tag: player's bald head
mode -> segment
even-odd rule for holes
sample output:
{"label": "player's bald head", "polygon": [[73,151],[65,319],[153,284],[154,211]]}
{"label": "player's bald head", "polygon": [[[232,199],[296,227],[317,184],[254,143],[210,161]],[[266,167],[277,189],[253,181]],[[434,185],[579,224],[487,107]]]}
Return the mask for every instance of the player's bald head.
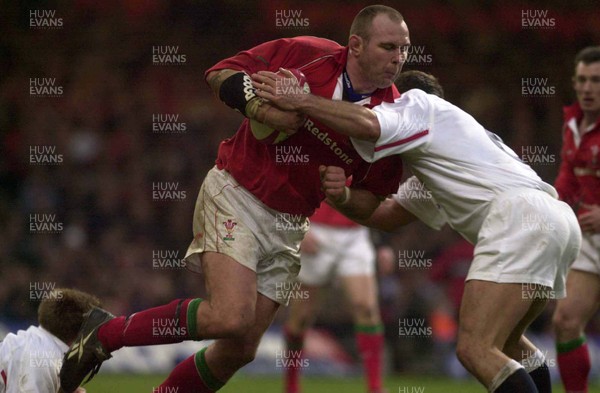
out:
{"label": "player's bald head", "polygon": [[383,5],[372,5],[364,8],[357,14],[352,23],[350,30],[349,36],[355,35],[361,37],[366,41],[370,40],[372,23],[375,17],[381,14],[388,16],[391,21],[399,23],[403,22],[403,17],[396,9]]}

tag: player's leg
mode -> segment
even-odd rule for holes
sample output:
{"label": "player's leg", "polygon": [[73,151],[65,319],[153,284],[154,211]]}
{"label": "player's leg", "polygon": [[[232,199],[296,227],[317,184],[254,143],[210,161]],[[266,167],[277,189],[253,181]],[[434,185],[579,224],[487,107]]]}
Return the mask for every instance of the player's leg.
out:
{"label": "player's leg", "polygon": [[509,338],[524,325],[524,321],[533,320],[541,310],[532,300],[524,300],[522,293],[522,284],[502,284],[488,281],[476,280],[471,280],[466,283],[460,312],[458,340],[457,345],[457,355],[462,364],[485,386],[492,392],[504,393],[511,392],[533,393],[537,391],[532,379],[525,371],[522,365],[508,356],[502,351]]}
{"label": "player's leg", "polygon": [[[284,326],[284,337],[287,354],[292,354],[296,358],[302,358],[306,331],[313,325],[315,320],[319,303],[320,286],[301,284],[300,289],[301,293],[306,294],[302,299],[298,298],[291,298],[289,306],[289,313]],[[300,392],[300,376],[301,368],[296,366],[301,362],[289,362],[284,373],[284,392],[289,393],[296,393]]]}
{"label": "player's leg", "polygon": [[375,251],[370,238],[370,233],[366,228],[358,227],[343,230],[344,238],[338,257],[337,274],[341,279],[345,292],[350,304],[355,326],[355,334],[358,351],[361,357],[367,384],[368,392],[382,392],[382,377],[384,342],[384,335],[378,303],[378,288],[375,274]]}
{"label": "player's leg", "polygon": [[590,357],[584,334],[585,326],[596,311],[600,300],[600,275],[580,270],[570,269],[567,278],[567,297],[558,301],[553,317],[553,322],[556,333],[558,366],[566,392],[588,392],[588,376],[591,368]]}
{"label": "player's leg", "polygon": [[[336,231],[323,225],[313,224],[301,244],[301,268],[295,284],[300,286],[299,296],[290,296],[289,314],[284,325],[284,335],[287,354],[302,358],[306,331],[314,324],[319,306],[320,289],[329,283],[336,259],[336,248],[332,245],[337,243],[336,238]],[[284,373],[284,393],[297,393],[301,391],[300,381],[302,361],[295,361],[286,362],[286,367]]]}
{"label": "player's leg", "polygon": [[384,335],[378,302],[378,288],[374,273],[368,274],[349,276],[344,276],[341,278],[345,292],[349,300],[355,325],[355,331],[357,347],[362,359],[368,390],[370,392],[382,392],[382,370],[384,343]]}
{"label": "player's leg", "polygon": [[[517,327],[510,335],[503,349],[504,353],[521,364],[532,379],[537,388],[539,393],[551,393],[552,387],[549,369],[544,354],[531,342],[524,335],[526,329],[543,310],[547,302],[545,301],[534,301],[530,310],[526,316],[521,321]],[[547,293],[545,287],[539,287],[540,293]],[[529,293],[535,291],[535,289],[528,289]],[[540,296],[540,298],[547,299],[547,296]]]}
{"label": "player's leg", "polygon": [[279,307],[279,304],[263,295],[258,293],[254,318],[255,322],[240,337],[219,339],[211,345],[185,360],[176,367],[160,387],[163,391],[169,391],[168,387],[179,393],[208,393],[217,391],[242,367],[253,360],[262,336],[271,323]]}

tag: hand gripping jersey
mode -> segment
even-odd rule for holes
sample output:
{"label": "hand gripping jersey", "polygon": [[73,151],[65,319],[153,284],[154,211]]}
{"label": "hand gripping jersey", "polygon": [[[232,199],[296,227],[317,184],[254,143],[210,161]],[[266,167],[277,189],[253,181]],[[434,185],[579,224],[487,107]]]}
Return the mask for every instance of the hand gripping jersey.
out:
{"label": "hand gripping jersey", "polygon": [[[280,212],[310,216],[324,198],[318,170],[319,165],[343,167],[347,176],[354,175],[351,187],[365,189],[383,197],[395,191],[401,179],[401,161],[397,156],[371,164],[362,160],[353,147],[348,137],[339,134],[309,117],[298,132],[279,144],[268,144],[258,141],[251,132],[248,118],[244,120],[235,135],[221,143],[216,162],[217,168],[227,170],[240,184],[269,207]],[[332,41],[315,37],[296,37],[275,40],[265,43],[220,62],[205,72],[227,69],[244,71],[250,74],[263,70],[277,72],[280,67],[300,69],[306,76],[312,94],[331,99],[341,100],[343,96],[342,74],[346,63],[348,49]],[[377,90],[369,97],[356,104],[375,106],[384,101],[391,102],[398,96],[397,90],[393,87]]]}
{"label": "hand gripping jersey", "polygon": [[[570,205],[576,207],[580,203],[600,205],[600,119],[592,126],[582,134],[578,129],[578,125],[583,115],[578,102],[564,109],[563,143],[561,153],[562,159],[559,172],[555,185],[561,199]],[[579,213],[584,212],[579,208]]]}

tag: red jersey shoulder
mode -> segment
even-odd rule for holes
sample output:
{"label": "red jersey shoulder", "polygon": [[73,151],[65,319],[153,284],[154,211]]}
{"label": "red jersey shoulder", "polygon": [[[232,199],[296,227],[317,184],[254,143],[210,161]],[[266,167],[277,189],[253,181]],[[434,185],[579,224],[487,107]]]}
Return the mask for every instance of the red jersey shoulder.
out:
{"label": "red jersey shoulder", "polygon": [[302,69],[306,66],[322,57],[330,56],[339,57],[344,47],[333,41],[322,38],[310,36],[300,36],[298,37],[277,39],[263,43],[244,51],[242,51],[233,56],[220,61],[205,72],[205,77],[209,72],[227,68],[252,72],[260,70],[278,71],[279,67],[296,68]]}

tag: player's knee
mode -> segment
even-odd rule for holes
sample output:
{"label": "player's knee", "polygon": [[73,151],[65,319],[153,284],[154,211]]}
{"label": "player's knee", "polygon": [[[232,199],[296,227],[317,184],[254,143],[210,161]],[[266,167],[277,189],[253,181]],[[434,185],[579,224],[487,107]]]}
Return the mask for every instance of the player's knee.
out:
{"label": "player's knee", "polygon": [[363,324],[375,324],[379,323],[379,313],[376,304],[361,300],[351,302],[351,308],[354,316],[355,322]]}
{"label": "player's knee", "polygon": [[580,333],[582,329],[582,321],[567,311],[562,310],[558,309],[554,314],[552,320],[553,325],[556,332],[562,335],[568,336],[572,336],[577,337]]}
{"label": "player's knee", "polygon": [[471,371],[477,363],[480,356],[482,350],[481,343],[477,341],[475,337],[465,334],[459,335],[456,347],[456,355],[459,360],[467,370]]}
{"label": "player's knee", "polygon": [[228,315],[221,323],[221,332],[223,336],[232,338],[237,337],[242,337],[248,333],[254,323],[254,318],[249,316],[239,315]]}

